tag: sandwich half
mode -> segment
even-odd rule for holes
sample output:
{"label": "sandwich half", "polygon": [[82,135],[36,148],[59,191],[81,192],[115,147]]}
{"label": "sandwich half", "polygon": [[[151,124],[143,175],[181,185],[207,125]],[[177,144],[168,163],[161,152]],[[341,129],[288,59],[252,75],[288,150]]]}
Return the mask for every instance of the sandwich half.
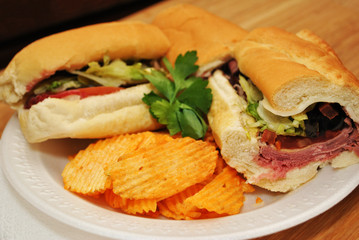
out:
{"label": "sandwich half", "polygon": [[186,4],[181,4],[165,10],[156,17],[153,23],[161,28],[171,42],[171,47],[166,56],[173,62],[175,56],[189,50],[197,50],[199,70],[196,74],[208,79],[213,96],[212,104],[208,116],[209,125],[223,157],[229,165],[245,176],[248,182],[272,191],[287,192],[297,188],[314,177],[320,168],[329,163],[335,168],[342,168],[359,162],[358,134],[359,110],[359,83],[355,76],[345,68],[332,48],[319,37],[306,29],[294,34],[275,28],[260,28],[249,33],[239,26],[199,8]]}
{"label": "sandwich half", "polygon": [[345,68],[331,47],[319,37],[307,30],[293,34],[274,27],[254,29],[237,45],[231,71],[215,71],[208,80],[213,94],[213,102],[208,116],[209,122],[222,155],[228,164],[244,175],[249,183],[274,191],[285,192],[295,189],[314,177],[320,168],[329,163],[335,168],[342,168],[359,162],[359,136],[358,132],[359,114],[359,82],[353,74]]}
{"label": "sandwich half", "polygon": [[150,74],[152,69],[159,68],[158,60],[169,50],[169,42],[167,38],[158,27],[140,22],[132,21],[117,21],[92,25],[70,30],[45,37],[32,43],[17,53],[0,76],[0,100],[5,102],[18,111],[18,115],[22,131],[26,139],[31,143],[44,141],[48,139],[65,138],[99,138],[111,136],[118,134],[157,129],[161,127],[149,112],[147,105],[142,102],[142,97],[153,90],[153,86],[146,81],[144,74]]}

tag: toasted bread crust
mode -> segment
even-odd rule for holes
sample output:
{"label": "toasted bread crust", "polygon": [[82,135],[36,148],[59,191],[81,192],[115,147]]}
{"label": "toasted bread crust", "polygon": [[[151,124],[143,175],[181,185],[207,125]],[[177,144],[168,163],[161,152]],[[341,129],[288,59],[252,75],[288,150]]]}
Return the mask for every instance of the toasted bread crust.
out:
{"label": "toasted bread crust", "polygon": [[27,46],[15,55],[5,70],[0,76],[0,100],[4,101],[12,105],[18,103],[26,92],[30,90],[35,84],[43,79],[47,78],[59,70],[72,70],[81,68],[91,61],[97,61],[103,58],[105,54],[109,55],[111,59],[119,58],[124,60],[131,59],[155,59],[164,55],[169,47],[169,41],[158,27],[140,22],[132,21],[117,21],[92,25],[70,30],[45,37],[34,42]]}
{"label": "toasted bread crust", "polygon": [[307,30],[300,32],[296,35],[274,27],[269,28],[262,28],[256,29],[249,33],[245,39],[237,46],[235,54],[241,72],[249,77],[262,92],[268,102],[267,107],[275,113],[279,115],[286,116],[293,115],[302,111],[311,104],[317,102],[337,102],[346,108],[353,120],[359,122],[359,81],[352,73],[345,68],[335,53],[326,42],[314,34]]}
{"label": "toasted bread crust", "polygon": [[167,54],[167,57],[173,64],[177,56],[191,50],[197,50],[199,58],[197,62],[198,65],[202,66],[218,60],[228,60],[233,54],[234,45],[244,38],[248,32],[235,24],[227,20],[217,16],[209,12],[195,6],[187,4],[180,4],[166,9],[158,14],[154,19],[153,24],[158,26],[167,36],[171,43],[171,47]]}

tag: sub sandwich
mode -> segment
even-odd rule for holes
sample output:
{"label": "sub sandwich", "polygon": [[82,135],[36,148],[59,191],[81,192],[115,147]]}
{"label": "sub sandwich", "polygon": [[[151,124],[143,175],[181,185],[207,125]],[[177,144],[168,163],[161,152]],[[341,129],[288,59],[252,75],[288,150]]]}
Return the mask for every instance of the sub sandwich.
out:
{"label": "sub sandwich", "polygon": [[290,33],[275,27],[254,29],[235,48],[235,58],[228,66],[229,71],[216,71],[209,79],[209,85],[213,93],[213,103],[208,118],[224,159],[239,172],[244,174],[248,182],[273,191],[285,192],[295,189],[315,176],[320,168],[329,163],[335,168],[342,168],[359,162],[359,136],[358,132],[359,114],[359,82],[353,74],[345,68],[331,47],[319,37],[306,29],[294,34]]}
{"label": "sub sandwich", "polygon": [[152,91],[154,87],[145,80],[144,75],[151,73],[152,69],[160,67],[158,60],[166,53],[169,47],[169,42],[167,38],[158,27],[140,22],[132,21],[118,21],[92,25],[70,30],[45,37],[32,43],[17,53],[0,76],[0,100],[5,102],[18,111],[18,116],[22,131],[26,139],[31,143],[44,141],[48,139],[65,138],[101,138],[119,134],[158,129],[161,125],[150,115],[147,105],[142,102],[143,95]]}
{"label": "sub sandwich", "polygon": [[201,65],[197,74],[208,79],[213,96],[212,104],[208,116],[209,126],[227,164],[245,176],[249,183],[272,191],[287,192],[295,189],[314,177],[320,168],[329,163],[335,168],[342,168],[359,162],[358,132],[359,112],[359,83],[355,76],[345,68],[332,48],[319,37],[307,30],[292,34],[277,28],[260,28],[249,33],[238,26],[196,7],[184,4],[169,8],[158,15],[153,23],[161,28],[171,42],[171,46],[182,46],[169,48],[169,59],[181,52],[197,49],[199,58],[197,64]]}
{"label": "sub sandwich", "polygon": [[215,72],[209,79],[214,98],[212,108],[209,114],[210,125],[221,148],[221,152],[228,163],[247,178],[248,182],[273,191],[285,192],[295,189],[315,176],[320,168],[329,163],[335,168],[345,167],[359,162],[359,136],[358,132],[359,112],[359,83],[355,76],[345,68],[330,46],[317,36],[307,30],[292,34],[277,28],[261,28],[253,31],[238,45],[235,51],[235,58],[238,68],[233,68],[225,74],[222,70]]}

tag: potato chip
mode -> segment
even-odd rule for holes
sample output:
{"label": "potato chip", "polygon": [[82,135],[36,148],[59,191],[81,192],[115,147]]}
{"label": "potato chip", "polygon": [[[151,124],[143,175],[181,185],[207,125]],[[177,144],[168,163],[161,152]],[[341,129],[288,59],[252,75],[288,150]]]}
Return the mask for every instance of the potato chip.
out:
{"label": "potato chip", "polygon": [[182,191],[188,187],[197,183],[201,182],[210,177],[214,170],[218,157],[218,153],[214,147],[207,143],[202,141],[197,141],[191,138],[187,137],[185,138],[177,138],[162,144],[153,145],[153,147],[142,151],[138,151],[130,157],[122,158],[116,163],[109,167],[108,172],[113,182],[113,191],[117,194],[124,198],[135,199],[163,199]]}
{"label": "potato chip", "polygon": [[144,149],[155,144],[164,142],[172,139],[169,135],[149,132],[142,132],[144,133],[122,135],[106,139],[100,140],[95,143],[89,145],[86,149],[81,151],[74,156],[70,157],[70,162],[65,167],[62,174],[65,189],[81,194],[92,195],[97,195],[104,192],[107,189],[111,187],[111,179],[106,174],[104,168],[111,163],[116,162],[119,158],[129,154],[137,150]]}
{"label": "potato chip", "polygon": [[142,132],[144,133],[122,135],[97,141],[75,155],[69,157],[70,162],[66,166],[62,174],[65,188],[76,193],[97,197],[104,195],[106,201],[110,207],[118,209],[125,213],[150,217],[157,217],[161,214],[168,218],[182,220],[214,218],[238,213],[243,205],[244,197],[243,192],[252,192],[254,188],[243,180],[234,169],[229,167],[218,153],[216,144],[212,135],[207,133],[204,141],[198,141],[191,138],[182,138],[178,136],[171,136],[166,132]]}
{"label": "potato chip", "polygon": [[216,167],[214,173],[214,175],[219,175],[227,165],[225,161],[223,160],[222,156],[218,156],[220,157],[217,159]]}
{"label": "potato chip", "polygon": [[246,185],[245,180],[240,177],[237,173],[238,172],[228,166],[223,169],[224,170],[194,196],[187,198],[184,202],[187,206],[187,212],[191,212],[198,211],[198,209],[205,209],[210,212],[214,212],[218,214],[235,214],[239,213],[244,201],[244,197],[243,193],[245,189],[247,191],[251,188]]}
{"label": "potato chip", "polygon": [[196,219],[203,219],[216,218],[226,216],[229,214],[219,214],[215,212],[210,212],[205,209],[198,209],[198,213],[199,212],[202,214]]}
{"label": "potato chip", "polygon": [[205,186],[201,184],[196,184],[194,185],[189,187],[183,191],[163,200],[159,202],[158,203],[159,212],[164,216],[170,218],[178,220],[188,219],[186,220],[197,218],[201,216],[201,213],[198,212],[190,213],[186,215],[184,214],[186,209],[184,204],[183,203],[188,197],[192,196],[199,191]]}
{"label": "potato chip", "polygon": [[153,218],[157,218],[161,215],[160,214],[158,210],[154,212],[149,212],[142,214],[141,215],[141,216],[146,217]]}
{"label": "potato chip", "polygon": [[165,203],[158,202],[159,213],[163,216],[171,219],[180,220],[189,220],[192,218],[188,218],[184,215],[180,213],[176,213],[170,210],[167,205],[163,204]]}
{"label": "potato chip", "polygon": [[135,200],[125,199],[116,194],[111,190],[113,189],[107,189],[105,193],[105,198],[110,207],[114,208],[118,208],[122,210],[124,212],[130,214],[143,214],[152,212],[152,213],[156,212],[157,208],[157,200],[153,199],[145,199]]}
{"label": "potato chip", "polygon": [[222,155],[219,155],[213,175],[207,179],[203,182],[201,183],[203,184],[207,184],[213,180],[218,174],[220,174],[227,165],[221,156]]}

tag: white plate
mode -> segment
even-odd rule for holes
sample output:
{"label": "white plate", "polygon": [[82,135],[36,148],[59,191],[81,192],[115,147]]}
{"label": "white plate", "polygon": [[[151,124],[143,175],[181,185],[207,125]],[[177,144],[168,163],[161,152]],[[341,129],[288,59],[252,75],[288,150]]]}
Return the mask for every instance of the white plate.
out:
{"label": "white plate", "polygon": [[[28,144],[19,129],[18,119],[14,115],[9,122],[3,134],[1,150],[3,171],[11,184],[24,198],[36,207],[50,216],[76,228],[102,236],[125,239],[243,239],[259,237],[292,227],[320,214],[328,209],[348,195],[359,183],[359,164],[340,170],[334,170],[330,167],[326,167],[320,171],[317,177],[297,190],[287,194],[274,194],[258,189],[254,193],[248,194],[241,214],[232,216],[207,220],[181,221],[162,219],[153,219],[123,214],[107,207],[102,199],[83,198],[64,190],[61,173],[67,161],[67,156],[72,154],[85,147],[89,142],[84,140],[54,140],[39,144]],[[255,204],[255,200],[259,195],[263,200],[263,204]]]}

